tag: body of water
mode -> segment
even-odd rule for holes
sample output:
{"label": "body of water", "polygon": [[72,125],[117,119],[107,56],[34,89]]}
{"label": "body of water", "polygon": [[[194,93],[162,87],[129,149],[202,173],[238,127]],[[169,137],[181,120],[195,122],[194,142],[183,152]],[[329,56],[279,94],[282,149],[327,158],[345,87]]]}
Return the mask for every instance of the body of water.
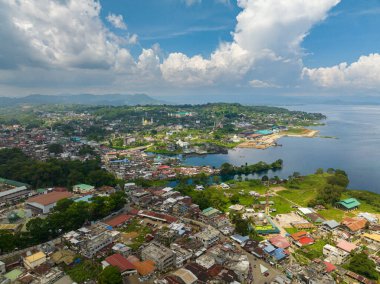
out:
{"label": "body of water", "polygon": [[264,150],[250,149],[238,149],[230,150],[228,154],[220,154],[192,157],[187,158],[184,163],[190,165],[209,165],[217,167],[226,162],[236,165],[251,164],[263,161],[270,163],[278,159],[283,159],[284,163],[283,169],[274,173],[268,173],[269,176],[277,175],[285,179],[295,171],[305,174],[314,173],[317,168],[338,168],[346,171],[350,179],[350,188],[368,190],[380,193],[380,106],[356,106],[316,105],[304,105],[302,106],[285,106],[289,109],[311,112],[320,112],[327,115],[326,126],[314,127],[319,130],[321,136],[332,136],[338,139],[324,138],[299,138],[285,137],[278,140],[282,147],[275,147]]}

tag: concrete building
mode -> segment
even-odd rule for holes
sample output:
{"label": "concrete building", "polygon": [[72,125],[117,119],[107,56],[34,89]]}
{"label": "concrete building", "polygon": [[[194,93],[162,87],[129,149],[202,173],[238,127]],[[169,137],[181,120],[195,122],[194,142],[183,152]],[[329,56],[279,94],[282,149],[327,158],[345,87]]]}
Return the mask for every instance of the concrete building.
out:
{"label": "concrete building", "polygon": [[14,204],[20,201],[21,200],[26,199],[30,194],[30,190],[25,186],[20,186],[22,187],[18,187],[3,191],[0,192],[0,207],[1,205],[10,204]]}
{"label": "concrete building", "polygon": [[64,235],[64,237],[71,245],[72,249],[78,251],[88,258],[92,258],[97,252],[101,250],[105,247],[113,243],[114,240],[120,233],[116,231],[109,230],[107,225],[103,223],[98,223],[89,227],[82,227],[76,231],[72,231]]}
{"label": "concrete building", "polygon": [[151,242],[149,245],[144,248],[143,248],[141,252],[141,256],[142,260],[153,260],[158,270],[165,270],[171,267],[175,267],[176,260],[175,253],[170,249],[156,242]]}
{"label": "concrete building", "polygon": [[23,258],[23,263],[26,269],[31,270],[35,269],[38,266],[46,262],[46,255],[42,252],[41,251],[30,255]]}
{"label": "concrete building", "polygon": [[95,190],[95,187],[91,185],[83,184],[78,184],[73,186],[73,192],[81,194],[84,194],[92,192]]}
{"label": "concrete building", "polygon": [[69,192],[65,191],[61,192],[54,191],[49,193],[40,195],[30,198],[26,201],[26,206],[27,208],[32,210],[34,214],[46,214],[50,212],[55,206],[58,201],[63,199],[72,197],[74,195]]}
{"label": "concrete building", "polygon": [[333,264],[339,265],[341,264],[348,258],[349,254],[349,253],[343,250],[333,246],[326,244],[323,248],[323,254],[326,258],[325,261],[327,261]]}
{"label": "concrete building", "polygon": [[209,227],[200,232],[195,235],[196,239],[197,239],[202,242],[205,247],[209,247],[215,244],[219,239],[219,231],[210,226],[207,226]]}

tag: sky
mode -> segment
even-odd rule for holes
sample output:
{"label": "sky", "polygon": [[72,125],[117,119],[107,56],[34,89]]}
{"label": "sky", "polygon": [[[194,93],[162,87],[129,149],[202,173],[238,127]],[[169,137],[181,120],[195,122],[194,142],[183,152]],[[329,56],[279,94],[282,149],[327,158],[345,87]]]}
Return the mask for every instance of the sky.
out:
{"label": "sky", "polygon": [[335,96],[380,97],[380,0],[143,0],[0,0],[0,96],[20,96],[37,93],[53,95],[87,93],[99,94],[120,93],[126,94],[143,93],[153,96],[175,98],[178,102],[183,98],[228,98],[232,100],[238,97],[250,98],[290,96]]}

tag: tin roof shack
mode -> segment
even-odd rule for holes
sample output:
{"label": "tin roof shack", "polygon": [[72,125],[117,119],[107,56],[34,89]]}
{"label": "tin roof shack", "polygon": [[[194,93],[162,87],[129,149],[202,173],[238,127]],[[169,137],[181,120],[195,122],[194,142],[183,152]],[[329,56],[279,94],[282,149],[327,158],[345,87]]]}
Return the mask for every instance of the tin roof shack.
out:
{"label": "tin roof shack", "polygon": [[336,206],[341,209],[348,211],[354,210],[359,208],[360,204],[360,203],[357,199],[353,198],[349,198],[342,200],[336,203]]}

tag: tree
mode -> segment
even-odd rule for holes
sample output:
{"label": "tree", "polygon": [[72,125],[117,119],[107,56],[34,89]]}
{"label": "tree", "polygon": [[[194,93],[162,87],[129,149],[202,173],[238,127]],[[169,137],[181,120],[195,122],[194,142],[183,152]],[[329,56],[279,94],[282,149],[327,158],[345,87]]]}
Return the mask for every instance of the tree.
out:
{"label": "tree", "polygon": [[99,283],[102,284],[119,284],[123,283],[122,278],[120,271],[116,267],[112,266],[107,266],[100,274],[98,280]]}
{"label": "tree", "polygon": [[324,173],[324,172],[323,168],[318,168],[315,173],[315,174],[319,175]]}
{"label": "tree", "polygon": [[54,153],[55,155],[59,154],[63,152],[63,147],[62,145],[57,143],[53,143],[53,144],[48,145],[48,150],[50,153]]}
{"label": "tree", "polygon": [[379,274],[376,270],[376,266],[375,264],[365,253],[361,252],[362,253],[355,254],[350,260],[348,265],[348,269],[359,274],[364,276],[370,279],[378,280]]}

